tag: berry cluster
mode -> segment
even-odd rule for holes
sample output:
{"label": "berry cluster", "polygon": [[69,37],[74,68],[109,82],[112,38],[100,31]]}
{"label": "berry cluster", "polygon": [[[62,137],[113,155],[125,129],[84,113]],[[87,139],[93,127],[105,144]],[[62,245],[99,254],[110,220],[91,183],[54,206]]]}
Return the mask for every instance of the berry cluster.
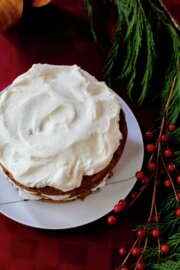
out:
{"label": "berry cluster", "polygon": [[[122,265],[117,269],[121,270],[125,269],[128,270],[128,268],[124,264],[130,256],[130,255],[136,258],[137,258],[134,269],[141,270],[145,269],[145,262],[143,257],[144,253],[147,243],[147,235],[150,234],[151,234],[152,238],[159,238],[160,236],[160,232],[158,228],[154,229],[150,232],[148,232],[144,229],[141,229],[137,230],[136,235],[137,233],[137,239],[131,249],[127,252],[128,251],[124,248],[126,247],[120,247],[118,251],[120,256],[126,256],[125,260],[124,260]],[[169,245],[165,244],[162,244],[160,247],[160,251],[165,254],[167,254],[168,253],[170,249]],[[143,238],[146,239],[145,243],[143,248],[140,247],[140,244]],[[150,238],[150,235],[149,236]]]}
{"label": "berry cluster", "polygon": [[136,200],[141,194],[151,181],[153,184],[153,190],[151,206],[149,217],[147,222],[142,229],[136,230],[137,238],[132,247],[127,251],[125,247],[119,247],[119,254],[125,257],[121,266],[116,269],[121,270],[128,270],[126,263],[130,256],[137,258],[133,269],[142,270],[145,268],[144,254],[145,254],[147,248],[148,242],[153,239],[157,239],[157,242],[159,253],[167,254],[170,250],[170,246],[161,239],[161,233],[159,227],[160,216],[157,211],[156,199],[157,191],[157,187],[160,186],[167,188],[172,187],[177,201],[177,208],[175,211],[176,216],[180,218],[180,209],[179,205],[180,201],[180,192],[177,192],[176,185],[180,184],[180,176],[177,171],[175,164],[172,163],[173,152],[170,147],[169,140],[169,133],[176,129],[175,125],[171,123],[165,125],[165,118],[164,118],[159,129],[155,131],[147,131],[144,136],[147,143],[145,146],[146,155],[147,159],[147,164],[145,168],[141,171],[137,171],[135,175],[138,185],[138,191],[133,191],[126,200],[121,200],[113,207],[114,214],[110,215],[107,220],[109,225],[114,225],[117,221],[117,219],[121,213],[124,213]]}
{"label": "berry cluster", "polygon": [[[114,213],[118,214],[122,213],[125,209],[127,205],[127,201],[124,199],[122,201],[121,199],[118,203],[118,204],[115,205],[113,209]],[[117,217],[114,215],[110,215],[107,220],[108,224],[110,225],[114,225],[117,221]]]}
{"label": "berry cluster", "polygon": [[[161,179],[163,179],[163,183],[165,187],[171,187],[172,185],[172,178],[171,174],[175,173],[176,175],[177,173],[177,184],[178,182],[179,176],[177,172],[176,167],[172,162],[171,159],[173,156],[173,152],[171,148],[169,146],[169,132],[174,131],[176,129],[175,125],[171,123],[167,126],[165,130],[167,132],[163,133],[164,130],[162,129],[158,138],[155,142],[153,142],[155,138],[156,139],[154,131],[147,131],[145,134],[145,138],[149,141],[151,141],[151,143],[146,144],[146,151],[151,154],[149,161],[147,165],[148,170],[152,172],[152,173],[156,171],[161,175]],[[138,177],[141,177],[141,173],[140,171],[137,175],[137,179],[139,179]]]}

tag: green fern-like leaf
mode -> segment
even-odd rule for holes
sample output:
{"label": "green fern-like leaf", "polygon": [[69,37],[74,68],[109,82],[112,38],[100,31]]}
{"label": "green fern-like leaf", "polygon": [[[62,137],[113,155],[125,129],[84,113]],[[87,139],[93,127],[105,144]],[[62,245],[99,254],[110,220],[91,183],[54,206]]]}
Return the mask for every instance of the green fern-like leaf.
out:
{"label": "green fern-like leaf", "polygon": [[111,51],[109,53],[107,57],[105,69],[104,67],[104,78],[107,78],[110,83],[110,80],[114,64],[118,56],[119,49],[120,45],[119,41],[120,39],[122,27],[122,17],[118,17],[120,18],[117,20],[115,31],[115,34],[113,39]]}
{"label": "green fern-like leaf", "polygon": [[[169,211],[170,211],[176,207],[177,207],[177,202],[175,198],[174,192],[171,192],[165,199],[162,204],[160,210],[161,213],[163,214]],[[177,192],[179,192],[180,190],[177,189]]]}
{"label": "green fern-like leaf", "polygon": [[144,258],[147,260],[151,259],[152,261],[153,259],[156,260],[157,258],[159,253],[158,250],[157,246],[152,246],[154,247],[147,247],[146,251],[144,255]]}
{"label": "green fern-like leaf", "polygon": [[[141,61],[140,56],[141,53],[143,36],[145,37],[146,53],[146,64],[144,69],[144,73],[142,77],[141,84],[141,93],[139,90],[139,103],[143,102],[145,98],[149,87],[149,83],[153,73],[153,66],[155,59],[155,49],[152,31],[149,23],[146,17],[141,1],[137,1],[133,0],[132,1],[122,0],[115,0],[113,1],[117,9],[118,14],[117,25],[122,25],[126,29],[126,33],[122,44],[120,46],[120,39],[121,31],[116,31],[115,35],[112,42],[112,46],[109,52],[106,63],[105,68],[105,77],[110,77],[114,67],[118,60],[117,61],[118,56],[121,57],[122,51],[126,50],[125,51],[126,57],[124,58],[123,67],[118,69],[117,79],[128,79],[128,94],[131,99],[135,79],[137,74],[137,65],[138,61]],[[118,30],[118,27],[115,28]]]}
{"label": "green fern-like leaf", "polygon": [[171,252],[174,252],[172,251],[179,253],[179,258],[180,256],[180,232],[178,233],[177,233],[170,237],[169,238],[167,243],[168,243],[170,247],[171,245]]}
{"label": "green fern-like leaf", "polygon": [[169,261],[166,259],[166,261],[160,264],[154,263],[150,264],[149,263],[147,267],[149,267],[146,269],[151,269],[166,270],[179,270],[180,268],[180,261],[175,262]]}
{"label": "green fern-like leaf", "polygon": [[91,32],[95,41],[96,43],[97,41],[97,37],[94,27],[93,11],[92,5],[91,4],[89,0],[84,0],[84,5],[88,13],[89,20]]}
{"label": "green fern-like leaf", "polygon": [[180,143],[180,127],[177,127],[175,131],[174,131],[169,134],[170,140],[173,144],[174,140],[175,142]]}
{"label": "green fern-like leaf", "polygon": [[175,151],[174,154],[174,165],[175,163],[178,168],[180,165],[180,151]]}
{"label": "green fern-like leaf", "polygon": [[180,68],[180,39],[178,30],[175,28],[171,21],[167,12],[163,9],[161,4],[156,0],[148,0],[148,3],[152,10],[159,20],[162,26],[168,34],[171,41],[172,50],[171,51],[171,57],[169,61],[169,65],[167,71],[165,80],[164,89],[161,91],[162,99],[161,115],[163,114],[165,106],[170,90],[174,78],[178,73],[176,84],[174,89],[170,106],[169,111],[169,119],[170,121],[175,123],[177,120],[179,116],[180,112],[180,72],[179,74]]}

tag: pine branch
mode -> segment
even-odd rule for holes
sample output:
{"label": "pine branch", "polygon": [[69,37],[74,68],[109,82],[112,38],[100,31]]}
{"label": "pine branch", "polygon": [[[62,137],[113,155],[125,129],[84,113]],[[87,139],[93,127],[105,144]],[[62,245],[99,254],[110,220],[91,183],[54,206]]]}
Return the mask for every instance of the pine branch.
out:
{"label": "pine branch", "polygon": [[[128,93],[130,98],[132,97],[133,89],[137,74],[137,64],[141,59],[140,58],[145,47],[146,51],[145,54],[147,59],[143,59],[144,65],[144,73],[141,79],[141,92],[139,95],[139,103],[142,103],[147,95],[153,73],[155,59],[156,57],[154,39],[149,21],[142,5],[143,1],[125,0],[114,0],[114,3],[117,8],[118,14],[118,22],[121,21],[120,25],[126,29],[126,32],[123,43],[120,45],[119,43],[121,35],[121,31],[117,31],[112,42],[112,46],[109,52],[105,68],[105,75],[109,80],[114,70],[114,66],[118,65],[118,59],[122,58],[122,53],[126,54],[122,67],[121,69],[121,64],[118,68],[118,72],[117,79],[128,79]],[[150,11],[157,20],[158,29],[160,28],[167,32],[172,43],[171,53],[171,57],[169,60],[169,65],[166,74],[164,89],[161,91],[162,95],[161,115],[163,114],[164,108],[174,76],[176,75],[179,69],[180,57],[180,43],[178,29],[174,21],[162,4],[155,0],[147,0],[145,1],[148,6]],[[169,110],[169,120],[175,123],[179,117],[180,109],[180,77],[178,73],[175,89],[173,93],[172,101]],[[143,36],[143,42],[141,41]]]}
{"label": "pine branch", "polygon": [[174,236],[169,237],[168,242],[168,243],[171,247],[171,252],[176,251],[178,254],[179,252],[179,258],[180,256],[180,232],[173,235]]}
{"label": "pine branch", "polygon": [[[139,96],[139,101],[140,105],[144,100],[149,87],[149,83],[152,76],[153,71],[153,67],[155,59],[155,49],[152,31],[149,23],[147,19],[142,5],[140,0],[137,1],[133,0],[114,0],[114,3],[117,9],[118,14],[117,25],[123,25],[126,30],[126,34],[122,45],[120,45],[120,40],[121,32],[117,30],[112,42],[112,46],[109,52],[106,63],[105,68],[105,77],[108,77],[108,81],[110,79],[114,66],[116,65],[119,57],[121,57],[122,52],[125,48],[126,57],[125,57],[122,69],[119,66],[118,71],[117,79],[128,79],[128,94],[131,99],[135,79],[137,74],[137,65],[138,61],[142,61],[139,58],[142,53],[142,41],[145,36],[145,41],[146,53],[145,51],[146,58],[144,70],[145,70],[141,80],[141,84],[142,90]],[[118,27],[115,28],[118,30]]]}
{"label": "pine branch", "polygon": [[[179,72],[180,66],[180,48],[179,27],[168,11],[160,0],[114,0],[112,1],[116,8],[117,12],[117,18],[115,32],[114,36],[112,40],[112,45],[108,54],[104,70],[104,77],[110,83],[113,75],[116,75],[117,79],[128,79],[128,94],[131,99],[136,86],[136,93],[139,92],[139,97],[138,101],[141,105],[146,98],[150,86],[152,77],[154,73],[154,64],[156,60],[156,56],[155,49],[157,40],[155,38],[159,29],[167,34],[171,43],[171,56],[169,60],[168,67],[166,72],[165,83],[161,93],[162,98],[161,115],[163,114],[164,108],[174,76],[177,74],[177,80],[172,99],[171,105],[169,109],[169,120],[175,123],[179,117],[180,111],[180,76]],[[93,16],[93,9],[90,0],[84,0],[84,4],[88,12],[90,23],[90,27],[95,41],[97,41],[97,36],[94,29]],[[144,72],[138,80],[141,82],[139,87],[136,80],[140,73],[136,71],[138,70],[140,61],[142,63],[141,72],[144,70]],[[151,22],[149,18],[150,14],[154,19],[156,25],[152,31]],[[144,5],[146,5],[146,13],[145,9]],[[125,30],[125,36],[123,30]]]}
{"label": "pine branch", "polygon": [[170,140],[171,142],[176,141],[178,145],[179,142],[180,144],[180,127],[177,128],[177,129],[169,134]]}
{"label": "pine branch", "polygon": [[112,47],[107,57],[106,61],[106,65],[104,69],[104,78],[107,78],[110,85],[110,79],[114,64],[118,56],[119,49],[120,45],[119,40],[120,40],[122,25],[122,19],[121,15],[117,21],[116,25],[114,39],[113,37]]}
{"label": "pine branch", "polygon": [[[171,193],[167,195],[167,196],[163,202],[160,208],[160,213],[162,213],[162,214],[167,212],[173,209],[177,206],[177,202],[176,200],[173,192],[171,192]],[[179,191],[177,188],[177,192],[180,192],[180,188]]]}
{"label": "pine branch", "polygon": [[131,12],[132,7],[131,3],[129,6],[129,2],[125,0],[114,0],[113,2],[117,9],[117,20],[115,29],[115,33],[112,42],[112,46],[109,52],[107,57],[106,62],[104,69],[104,78],[108,78],[107,79],[110,83],[113,70],[113,69],[118,58],[119,51],[121,46],[120,44],[121,32],[123,26],[125,26],[125,21],[127,25],[128,23],[128,18]]}
{"label": "pine branch", "polygon": [[163,258],[160,260],[162,260],[161,264],[158,264],[154,263],[154,260],[157,255],[157,248],[152,247],[147,249],[147,254],[145,254],[145,258],[148,259],[149,263],[148,266],[149,268],[147,269],[157,269],[166,270],[173,269],[171,270],[178,269],[176,270],[180,269],[180,244],[179,246],[180,240],[180,233],[175,233],[171,238],[170,236],[167,242],[170,247],[171,245],[171,252],[169,256],[172,259],[168,261],[167,258]]}
{"label": "pine branch", "polygon": [[139,100],[139,103],[142,104],[145,98],[150,85],[150,82],[152,77],[155,59],[156,55],[155,50],[155,46],[151,26],[147,19],[141,3],[139,0],[138,0],[140,9],[141,11],[144,24],[146,32],[146,43],[147,53],[146,51],[147,58],[146,63],[144,76],[143,76],[141,84],[142,90]]}
{"label": "pine branch", "polygon": [[174,262],[170,261],[166,261],[160,264],[153,263],[148,265],[148,269],[152,269],[165,270],[179,270],[180,268],[180,261]]}
{"label": "pine branch", "polygon": [[[180,151],[175,151],[174,154],[174,161],[173,159],[174,163],[174,165],[175,163],[178,168],[180,165]],[[180,136],[179,135],[179,137],[180,137]]]}
{"label": "pine branch", "polygon": [[172,235],[173,232],[174,234],[178,226],[180,226],[180,222],[179,218],[175,217],[175,211],[172,212],[172,213],[165,217],[161,223],[160,224],[161,231],[164,236],[166,232],[167,235]]}
{"label": "pine branch", "polygon": [[179,74],[180,68],[180,42],[179,33],[172,23],[172,21],[170,18],[169,14],[166,9],[162,8],[162,3],[156,0],[147,0],[149,6],[152,10],[152,11],[159,20],[161,24],[161,26],[165,29],[168,34],[172,44],[171,57],[169,61],[169,64],[166,75],[164,89],[161,91],[162,95],[162,100],[161,115],[163,114],[164,108],[169,92],[169,87],[172,83],[174,77],[177,73],[177,80],[172,99],[170,108],[169,109],[169,119],[170,121],[175,123],[177,120],[179,116],[180,112],[180,72]]}
{"label": "pine branch", "polygon": [[[114,36],[112,40],[112,45],[109,51],[104,69],[104,77],[110,83],[112,76],[116,74],[117,79],[128,79],[128,94],[131,99],[135,88],[135,82],[136,84],[136,92],[139,92],[139,97],[138,101],[141,105],[146,98],[150,85],[154,70],[154,65],[156,58],[155,48],[156,46],[155,42],[159,42],[155,38],[157,35],[156,31],[162,30],[167,33],[171,42],[171,57],[169,60],[164,86],[161,92],[162,99],[161,114],[162,115],[168,95],[174,76],[178,73],[176,85],[173,94],[171,105],[169,109],[169,120],[175,123],[179,117],[180,111],[180,76],[178,72],[180,65],[180,50],[179,27],[168,11],[160,0],[114,0],[112,1],[116,8],[117,12],[117,18]],[[90,0],[83,0],[88,13],[90,22],[90,27],[95,41],[97,41],[97,37],[94,29],[93,16],[93,11]],[[136,71],[138,70],[140,61],[142,64],[142,69],[144,72],[139,79],[141,82],[139,87],[137,83],[137,77],[140,73]],[[150,13],[156,20],[156,25],[153,30],[155,30],[153,34],[150,18],[149,20]],[[145,4],[147,8],[145,13]],[[125,36],[123,30],[125,30]],[[144,55],[142,60],[142,55]]]}
{"label": "pine branch", "polygon": [[[179,28],[174,20],[160,0],[113,0],[112,2],[116,8],[117,12],[116,26],[111,48],[108,55],[104,71],[109,82],[114,74],[117,79],[126,79],[128,82],[128,95],[132,99],[135,90],[138,97],[138,103],[142,104],[148,95],[152,79],[156,77],[156,73],[155,62],[157,65],[160,58],[156,57],[155,47],[160,55],[158,48],[158,31],[165,34],[169,41],[169,45],[170,58],[168,55],[164,71],[166,78],[161,78],[160,83],[164,82],[164,86],[156,93],[155,100],[160,94],[162,103],[160,107],[160,124],[159,133],[156,143],[154,143],[155,149],[147,162],[154,162],[155,168],[150,178],[153,182],[154,186],[149,217],[146,224],[137,226],[135,230],[145,230],[145,240],[138,238],[129,251],[122,264],[116,269],[120,269],[127,261],[135,245],[143,246],[141,253],[133,269],[137,269],[138,264],[144,256],[148,261],[147,269],[158,269],[162,270],[169,269],[180,269],[180,223],[179,212],[176,211],[179,206],[178,198],[177,194],[178,190],[174,180],[178,175],[177,168],[180,164],[180,150],[175,151],[173,159],[164,159],[163,155],[165,148],[169,148],[169,142],[173,142],[174,146],[180,143],[180,130],[179,126],[174,132],[168,132],[168,123],[177,123],[180,113],[180,47]],[[157,183],[160,178],[162,183],[165,179],[160,174],[159,168],[162,166],[165,171],[165,175],[170,183],[172,191],[164,200],[160,208],[157,208]],[[169,256],[177,261],[171,262],[161,252],[167,253],[162,249],[163,242],[170,246],[170,251]],[[161,235],[157,237],[156,247],[151,240],[153,229],[159,230]],[[167,165],[173,162],[176,166],[176,170],[172,172],[167,171]],[[168,143],[162,143],[160,137],[164,134],[171,138]],[[91,20],[92,18],[92,8],[88,7]],[[161,217],[161,221],[157,221],[158,213]],[[85,0],[88,6],[89,6],[89,0]],[[129,208],[126,205],[124,212]],[[142,69],[138,73],[138,67]],[[148,244],[152,244],[151,248]],[[154,216],[156,221],[154,222]]]}
{"label": "pine branch", "polygon": [[154,246],[152,247],[147,247],[146,251],[144,255],[144,258],[149,261],[150,260],[156,260],[158,256],[158,247]]}
{"label": "pine branch", "polygon": [[[149,211],[149,215],[146,223],[135,228],[137,238],[120,266],[117,268],[118,270],[127,263],[128,259],[133,251],[133,247],[136,247],[137,251],[141,246],[141,253],[138,258],[133,269],[137,269],[140,267],[139,263],[143,261],[143,258],[148,261],[147,267],[151,269],[162,268],[169,267],[167,257],[164,258],[167,253],[175,259],[180,259],[177,254],[180,254],[180,233],[179,202],[179,191],[176,182],[174,181],[178,175],[176,168],[172,170],[168,168],[172,161],[166,159],[172,156],[166,153],[167,148],[171,151],[168,141],[162,141],[162,133],[168,137],[169,130],[176,128],[173,124],[169,125],[168,117],[168,113],[172,99],[177,79],[177,74],[173,79],[166,102],[160,126],[156,131],[156,136],[155,131],[151,133],[151,137],[146,137],[152,140],[155,136],[156,140],[151,144],[146,144],[146,151],[151,153],[150,155],[144,165],[145,165],[143,171],[137,172],[136,175],[137,179],[143,182],[144,176],[151,180],[153,187],[151,199],[151,205]],[[160,208],[157,208],[158,186],[158,180],[165,183],[165,188],[171,188],[172,190],[170,194],[165,198]],[[164,174],[163,177],[159,169],[161,165],[164,170]],[[157,238],[154,243],[153,238]],[[168,181],[168,185],[164,182]],[[170,179],[168,180],[164,181],[164,179]],[[149,165],[153,165],[153,167]]]}
{"label": "pine branch", "polygon": [[91,4],[89,0],[84,0],[84,5],[88,13],[89,21],[91,32],[93,36],[94,41],[97,42],[97,37],[94,27],[93,11],[92,5]]}

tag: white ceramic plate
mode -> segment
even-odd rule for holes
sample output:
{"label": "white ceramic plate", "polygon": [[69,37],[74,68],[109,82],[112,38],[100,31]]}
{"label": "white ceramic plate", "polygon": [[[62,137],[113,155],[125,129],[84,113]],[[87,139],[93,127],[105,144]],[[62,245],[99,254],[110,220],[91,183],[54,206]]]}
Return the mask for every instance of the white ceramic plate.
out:
{"label": "white ceramic plate", "polygon": [[83,201],[78,200],[66,203],[58,204],[60,203],[48,203],[37,201],[24,201],[19,198],[16,191],[13,187],[6,179],[5,175],[0,171],[0,212],[11,219],[23,224],[37,228],[50,229],[63,229],[72,228],[87,224],[96,220],[102,217],[111,211],[114,205],[121,199],[126,197],[133,187],[136,181],[134,177],[136,171],[140,170],[142,165],[144,152],[143,141],[140,129],[136,119],[132,112],[125,102],[119,97],[118,97],[122,108],[125,112],[128,129],[128,135],[127,140],[123,154],[114,171],[113,177],[108,180],[108,184],[103,188],[95,192],[89,196]]}

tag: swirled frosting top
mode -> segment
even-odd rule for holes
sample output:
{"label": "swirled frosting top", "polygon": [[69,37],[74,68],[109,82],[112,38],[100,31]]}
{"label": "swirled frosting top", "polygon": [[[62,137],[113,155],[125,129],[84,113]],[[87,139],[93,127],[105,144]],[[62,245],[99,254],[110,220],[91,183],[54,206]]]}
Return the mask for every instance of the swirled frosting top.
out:
{"label": "swirled frosting top", "polygon": [[107,86],[104,82],[100,82],[76,65],[70,66],[59,66],[44,64],[35,64],[25,73],[16,78],[12,84],[4,91],[0,97],[0,163],[10,171],[14,178],[20,183],[29,187],[38,187],[51,186],[66,191],[71,190],[81,185],[83,175],[92,175],[100,171],[108,165],[112,158],[114,153],[118,147],[121,137],[118,124],[119,120],[120,106],[116,96]]}

